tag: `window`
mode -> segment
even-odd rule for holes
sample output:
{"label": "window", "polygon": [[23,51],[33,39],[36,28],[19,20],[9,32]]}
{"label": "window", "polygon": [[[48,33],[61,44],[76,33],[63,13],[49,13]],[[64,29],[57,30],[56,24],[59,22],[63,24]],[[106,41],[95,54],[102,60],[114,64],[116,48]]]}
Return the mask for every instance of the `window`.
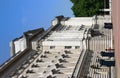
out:
{"label": "window", "polygon": [[107,11],[103,13],[106,15],[110,15],[110,13],[111,12]]}
{"label": "window", "polygon": [[106,0],[104,4],[104,8],[107,9],[109,9],[109,5],[110,3],[109,2],[111,1],[107,0]]}
{"label": "window", "polygon": [[71,49],[73,47],[71,46],[65,46],[65,49]]}
{"label": "window", "polygon": [[79,46],[75,46],[75,49],[79,49],[81,47]]}
{"label": "window", "polygon": [[50,46],[50,49],[55,49],[55,46]]}

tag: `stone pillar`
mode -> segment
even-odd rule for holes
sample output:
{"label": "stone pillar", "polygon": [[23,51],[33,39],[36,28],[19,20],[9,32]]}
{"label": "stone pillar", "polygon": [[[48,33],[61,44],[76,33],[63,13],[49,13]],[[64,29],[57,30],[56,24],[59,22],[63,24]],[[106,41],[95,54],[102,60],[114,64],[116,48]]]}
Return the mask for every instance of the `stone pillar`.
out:
{"label": "stone pillar", "polygon": [[10,44],[10,54],[11,56],[15,55],[15,48],[14,41],[11,41]]}

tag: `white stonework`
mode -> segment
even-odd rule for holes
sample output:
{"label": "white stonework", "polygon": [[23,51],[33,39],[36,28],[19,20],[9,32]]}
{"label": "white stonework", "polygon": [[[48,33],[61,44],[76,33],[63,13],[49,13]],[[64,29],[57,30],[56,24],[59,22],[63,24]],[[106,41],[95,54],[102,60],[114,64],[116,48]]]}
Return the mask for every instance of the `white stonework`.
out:
{"label": "white stonework", "polygon": [[20,38],[22,39],[17,39],[19,40],[14,41],[15,47],[15,53],[17,53],[17,52],[25,50],[27,47],[26,43],[26,39],[24,38]]}
{"label": "white stonework", "polygon": [[27,47],[26,37],[25,39],[25,37],[21,37],[21,38],[16,39],[10,42],[11,55],[12,56],[19,52],[20,52],[24,51]]}
{"label": "white stonework", "polygon": [[[45,78],[49,78],[49,76],[60,78],[62,77],[66,78],[73,77],[71,76],[77,77],[77,76],[79,72],[75,69],[83,66],[82,63],[84,63],[84,60],[83,60],[86,55],[86,42],[88,30],[95,24],[93,19],[92,17],[88,17],[82,18],[84,17],[78,18],[66,18],[62,16],[63,17],[54,18],[56,19],[52,21],[52,25],[45,33],[36,35],[36,37],[32,40],[30,42],[31,35],[28,34],[32,34],[30,31],[25,34],[24,33],[24,37],[20,37],[19,39],[15,39],[15,40],[11,42],[11,45],[14,56],[7,62],[2,66],[0,71],[4,71],[3,68],[7,68],[5,66],[12,64],[15,61],[16,68],[8,69],[8,72],[4,73],[3,74],[1,77],[10,77],[15,78],[15,77],[19,78],[23,77],[28,78],[39,78],[37,77]],[[80,65],[78,65],[77,66],[78,60]],[[23,56],[23,60],[18,58],[22,58]],[[19,61],[16,60],[19,59]],[[18,67],[16,66],[19,65]],[[63,24],[64,22],[64,26]],[[27,51],[26,49],[27,47]],[[82,60],[79,60],[80,59]],[[33,72],[35,73],[32,73]],[[19,74],[16,74],[17,73]]]}
{"label": "white stonework", "polygon": [[[33,34],[33,32],[36,33],[36,31],[31,31],[25,33],[24,35],[25,36],[18,39],[13,40],[11,43],[11,49],[14,53],[13,52],[14,56],[12,57],[0,67],[0,78],[85,78],[89,73],[89,69],[90,65],[86,63],[91,63],[95,60],[90,58],[90,57],[94,57],[96,56],[95,53],[97,52],[94,52],[94,56],[92,56],[88,55],[93,53],[91,51],[89,48],[91,44],[89,44],[90,37],[91,38],[93,38],[89,35],[91,35],[90,31],[95,24],[96,26],[96,22],[95,17],[88,17],[70,18],[61,16],[57,16],[52,22],[52,26],[49,29],[44,32],[38,34]],[[99,75],[101,76],[101,74],[95,74],[96,73],[90,71],[90,73],[97,75],[97,76],[93,78],[98,78],[98,77]],[[100,78],[107,78],[105,77],[99,77]],[[109,73],[105,73],[108,75],[109,75]],[[32,34],[32,36],[30,35],[28,34]],[[88,59],[90,60],[92,61],[88,61]]]}
{"label": "white stonework", "polygon": [[[112,45],[111,44],[112,33],[109,33],[113,30],[111,29],[104,29],[104,23],[111,23],[111,0],[109,2],[110,9],[99,9],[103,11],[110,11],[110,15],[99,16],[87,17],[70,17],[72,18],[62,16],[58,16],[51,22],[51,26],[48,30],[44,31],[44,29],[40,30],[38,29],[30,31],[24,33],[22,37],[13,40],[10,44],[12,57],[3,64],[0,67],[0,78],[114,78],[110,75],[114,73],[111,72],[111,67],[103,66],[99,66],[100,62],[97,61],[104,58],[100,57],[100,52],[108,47],[108,44]],[[96,34],[93,38],[92,34],[92,30],[97,30],[95,29],[94,29],[97,25],[98,31],[103,32]],[[107,61],[108,60],[112,61],[108,57]]]}
{"label": "white stonework", "polygon": [[69,25],[74,26],[78,26],[82,25],[91,26],[93,24],[94,24],[93,18],[91,17],[73,17],[65,21],[61,21],[61,24],[64,25],[71,26]]}

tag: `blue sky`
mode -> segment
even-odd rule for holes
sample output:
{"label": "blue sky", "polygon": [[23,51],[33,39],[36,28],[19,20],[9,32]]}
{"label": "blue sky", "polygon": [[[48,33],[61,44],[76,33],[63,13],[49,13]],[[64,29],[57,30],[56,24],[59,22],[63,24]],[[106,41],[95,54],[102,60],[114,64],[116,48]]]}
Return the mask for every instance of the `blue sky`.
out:
{"label": "blue sky", "polygon": [[71,4],[70,0],[0,0],[0,64],[1,64],[7,60],[9,57],[10,59],[10,51],[9,42],[15,38],[21,36],[23,32],[34,29],[42,27],[46,29],[51,25],[51,20],[53,20],[55,16],[62,15],[69,17],[74,17],[72,10],[71,11],[72,3]]}

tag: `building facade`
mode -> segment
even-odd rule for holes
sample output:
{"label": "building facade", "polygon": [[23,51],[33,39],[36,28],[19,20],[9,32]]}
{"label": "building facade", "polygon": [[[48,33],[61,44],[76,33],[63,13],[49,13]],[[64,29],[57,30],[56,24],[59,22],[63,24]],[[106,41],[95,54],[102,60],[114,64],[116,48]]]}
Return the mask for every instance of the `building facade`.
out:
{"label": "building facade", "polygon": [[15,39],[10,43],[11,47],[11,51],[12,57],[2,65],[1,64],[0,71],[0,78],[63,78],[77,78],[81,76],[82,71],[81,71],[83,68],[85,60],[84,60],[87,54],[87,44],[88,32],[91,27],[94,26],[95,22],[93,17],[70,18],[62,16],[58,16],[52,21],[52,25],[48,30],[44,31],[45,30],[41,28],[39,29],[31,30],[27,32],[26,32],[19,38]]}
{"label": "building facade", "polygon": [[[100,15],[96,17],[97,16],[89,17],[76,17],[71,18],[62,16],[58,16],[51,22],[52,24],[50,28],[46,30],[42,28],[28,31],[24,33],[21,37],[17,38],[10,42],[11,54],[12,57],[3,64],[0,67],[0,78],[89,78],[87,77],[96,78],[114,78],[114,61],[117,61],[116,62],[116,71],[117,75],[115,74],[118,78],[120,77],[119,72],[120,74],[120,70],[119,68],[120,64],[119,41],[119,33],[118,33],[120,28],[119,25],[119,18],[120,20],[118,5],[119,1],[117,0],[112,1],[112,12],[111,9],[111,0],[106,0],[106,4],[105,9],[101,9],[107,14],[103,16]],[[109,50],[110,51],[106,50],[110,48],[115,49],[115,60],[114,59],[113,55],[111,56],[102,56],[102,53],[108,53],[114,54],[114,52]],[[107,30],[105,27],[105,23],[110,23],[113,22],[113,30],[108,28]],[[114,32],[114,35],[112,35],[112,32]],[[114,46],[113,47],[113,43],[114,41]],[[112,18],[111,16],[112,13]],[[113,39],[114,36],[114,40]]]}
{"label": "building facade", "polygon": [[120,46],[119,48],[120,44],[120,32],[119,34],[120,30],[120,8],[119,10],[120,4],[119,6],[120,0],[112,0],[112,16],[113,28],[114,36],[113,34],[114,39],[114,43],[115,53],[116,67],[116,70],[117,78],[120,78]]}

